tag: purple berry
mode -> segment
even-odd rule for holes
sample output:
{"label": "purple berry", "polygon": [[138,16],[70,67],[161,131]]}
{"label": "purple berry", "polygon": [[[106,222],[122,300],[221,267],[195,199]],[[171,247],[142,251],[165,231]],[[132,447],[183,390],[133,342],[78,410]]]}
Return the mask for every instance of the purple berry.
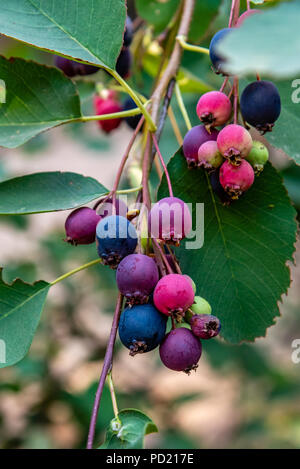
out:
{"label": "purple berry", "polygon": [[65,223],[66,237],[66,241],[74,245],[83,244],[90,244],[94,242],[96,234],[96,229],[97,225],[101,218],[94,210],[88,207],[82,207],[73,211],[67,218]]}
{"label": "purple berry", "polygon": [[123,47],[119,56],[117,60],[116,66],[116,70],[119,75],[123,78],[126,79],[130,77],[132,62],[132,57],[130,49],[126,47]]}
{"label": "purple berry", "polygon": [[192,168],[198,166],[198,151],[201,145],[206,142],[212,140],[216,141],[219,133],[216,129],[212,129],[210,134],[206,129],[204,125],[199,125],[194,127],[188,131],[184,138],[183,145],[183,152],[185,157],[187,161],[188,167]]}
{"label": "purple berry", "polygon": [[188,235],[192,228],[192,217],[189,208],[181,199],[174,197],[166,197],[154,204],[148,216],[148,222],[149,232],[152,238],[156,238],[171,244],[179,245],[180,241]]}
{"label": "purple berry", "polygon": [[202,339],[210,339],[218,335],[220,331],[221,327],[220,320],[216,317],[212,315],[208,314],[197,314],[192,317],[190,321],[192,331],[194,335]]}
{"label": "purple berry", "polygon": [[195,295],[191,279],[184,275],[178,274],[168,274],[161,278],[157,284],[154,291],[154,304],[159,311],[169,316],[171,315],[180,321],[189,307],[193,304]]}
{"label": "purple berry", "polygon": [[55,56],[55,66],[59,68],[69,77],[73,77],[77,75],[81,75],[83,76],[93,74],[100,70],[99,69],[99,68],[95,66],[78,62],[59,56]]}
{"label": "purple berry", "polygon": [[155,262],[152,258],[142,254],[131,254],[124,258],[119,265],[116,274],[116,280],[120,292],[129,300],[130,304],[142,304],[147,302],[149,296],[155,287],[159,279],[159,275],[157,266]]}
{"label": "purple berry", "polygon": [[165,366],[172,370],[179,371],[183,371],[187,373],[196,368],[202,352],[202,346],[200,340],[187,328],[182,327],[174,330],[167,334],[160,346],[160,358]]}

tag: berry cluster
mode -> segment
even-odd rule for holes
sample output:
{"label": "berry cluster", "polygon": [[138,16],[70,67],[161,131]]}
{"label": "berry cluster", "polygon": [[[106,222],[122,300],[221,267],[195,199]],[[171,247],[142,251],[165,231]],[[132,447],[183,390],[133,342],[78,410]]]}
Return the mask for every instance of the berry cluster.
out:
{"label": "berry cluster", "polygon": [[[137,223],[132,220],[126,204],[122,201],[108,196],[96,204],[96,209],[82,207],[73,211],[68,217],[65,224],[66,240],[72,244],[90,244],[96,240],[97,249],[103,263],[116,269],[116,282],[119,290],[126,301],[125,308],[120,315],[119,330],[120,341],[130,350],[130,355],[148,352],[160,345],[160,358],[169,369],[188,372],[196,368],[202,352],[201,339],[209,339],[219,334],[220,322],[216,317],[211,315],[211,308],[207,301],[200,297],[195,296],[196,286],[190,277],[181,273],[180,268],[171,248],[167,249],[167,245],[179,244],[181,240],[185,238],[192,228],[192,219],[188,206],[181,200],[175,197],[167,197],[155,203],[148,215],[148,227],[153,246],[156,242],[159,249],[158,255],[153,249],[147,249],[147,255],[142,252],[142,246],[138,239]],[[172,322],[172,330],[166,335],[168,317]],[[176,327],[176,323],[181,324],[184,318],[186,327]]]}

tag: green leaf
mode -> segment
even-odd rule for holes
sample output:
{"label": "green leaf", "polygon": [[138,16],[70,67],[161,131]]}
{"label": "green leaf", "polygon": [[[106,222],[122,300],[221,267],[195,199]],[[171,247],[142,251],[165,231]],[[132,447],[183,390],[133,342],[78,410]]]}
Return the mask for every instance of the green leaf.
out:
{"label": "green leaf", "polygon": [[109,191],[94,179],[90,177],[86,177],[76,173],[66,172],[46,172],[44,173],[37,173],[11,179],[0,183],[0,215],[16,215],[47,212],[71,209],[82,205],[95,199],[100,197]]}
{"label": "green leaf", "polygon": [[[182,151],[180,149],[167,165],[173,185],[174,195],[189,203],[204,203],[204,246],[199,250],[181,248],[177,252],[183,272],[191,276],[197,285],[197,294],[207,299],[212,306],[214,314],[219,317],[222,323],[222,335],[228,342],[252,341],[256,338],[265,335],[267,328],[275,323],[275,317],[279,315],[278,302],[283,294],[287,292],[290,282],[290,272],[286,262],[292,260],[297,227],[295,218],[296,212],[282,183],[282,179],[269,162],[260,176],[256,178],[254,185],[239,201],[235,202],[229,207],[223,206],[211,190],[207,174],[203,171],[188,170]],[[159,189],[159,199],[169,194],[165,177]]]}
{"label": "green leaf", "polygon": [[10,0],[6,2],[2,2],[0,12],[0,33],[14,38],[39,48],[86,62],[92,63],[113,70],[122,45],[126,12],[125,0],[77,0],[73,2],[66,0],[53,0],[49,1],[37,0]]}
{"label": "green leaf", "polygon": [[42,310],[50,287],[49,283],[42,281],[37,282],[33,284],[28,284],[19,279],[15,280],[11,285],[5,283],[2,279],[2,268],[0,271],[0,348],[2,353],[0,353],[0,368],[10,366],[18,362],[25,356],[29,349],[39,322]]}
{"label": "green leaf", "polygon": [[106,438],[104,443],[98,449],[143,449],[144,436],[158,431],[156,426],[151,419],[142,412],[134,409],[124,409],[118,413],[118,419],[114,419],[111,421],[106,433]]}
{"label": "green leaf", "polygon": [[296,75],[300,70],[300,64],[299,60],[300,48],[299,23],[300,19],[300,1],[292,1],[294,2],[280,4],[278,7],[266,10],[261,14],[252,16],[245,20],[242,26],[232,31],[219,43],[218,48],[219,52],[226,60],[226,70],[232,74],[260,73],[265,75],[284,78]]}
{"label": "green leaf", "polygon": [[205,34],[211,23],[217,15],[222,2],[222,0],[196,0],[196,2],[193,17],[190,28],[189,35],[189,40],[193,42],[198,42],[202,39]]}
{"label": "green leaf", "polygon": [[139,16],[141,17],[150,24],[154,27],[154,32],[158,34],[163,31],[171,20],[180,4],[180,0],[167,0],[163,1],[157,0],[136,0],[136,6]]}
{"label": "green leaf", "polygon": [[81,117],[80,103],[78,94],[74,83],[70,80],[57,69],[44,66],[33,62],[20,59],[6,59],[0,56],[0,78],[6,82],[6,102],[0,106],[0,145],[9,148],[14,148],[22,144],[41,132],[77,118]]}

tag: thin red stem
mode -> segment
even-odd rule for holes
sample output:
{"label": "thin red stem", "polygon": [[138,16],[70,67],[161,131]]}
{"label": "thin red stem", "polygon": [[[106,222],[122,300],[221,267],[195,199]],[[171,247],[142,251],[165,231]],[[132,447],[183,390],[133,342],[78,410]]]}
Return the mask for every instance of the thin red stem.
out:
{"label": "thin red stem", "polygon": [[88,437],[87,444],[87,449],[92,449],[95,435],[96,426],[100,403],[106,379],[106,378],[112,367],[112,362],[113,352],[118,326],[123,300],[123,296],[119,294],[114,315],[109,340],[106,351],[103,366],[100,377],[99,383],[96,394],[91,418]]}
{"label": "thin red stem", "polygon": [[250,10],[251,8],[251,1],[249,0],[247,0],[247,10]]}
{"label": "thin red stem", "polygon": [[236,76],[234,79],[233,89],[234,91],[234,124],[237,124],[238,122],[238,110],[239,104],[238,99],[239,101],[238,84],[238,79]]}
{"label": "thin red stem", "polygon": [[229,77],[226,77],[223,82],[222,86],[221,86],[219,91],[222,92],[223,92],[229,80]]}
{"label": "thin red stem", "polygon": [[152,242],[155,246],[159,252],[160,255],[166,267],[169,274],[172,274],[173,272],[173,271],[169,263],[163,250],[156,239],[152,238]]}
{"label": "thin red stem", "polygon": [[155,134],[152,133],[152,137],[156,151],[160,160],[162,166],[164,170],[168,185],[170,198],[171,197],[173,197],[173,191],[171,182],[170,177],[168,172],[167,167],[164,161],[159,148],[157,140]]}
{"label": "thin red stem", "polygon": [[240,0],[232,0],[231,8],[230,13],[228,28],[234,27],[237,21],[239,16],[240,4]]}

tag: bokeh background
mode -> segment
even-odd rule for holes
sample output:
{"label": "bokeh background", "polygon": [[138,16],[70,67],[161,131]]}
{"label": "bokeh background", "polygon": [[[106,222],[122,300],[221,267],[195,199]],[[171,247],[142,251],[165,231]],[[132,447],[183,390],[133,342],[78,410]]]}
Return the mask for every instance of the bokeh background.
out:
{"label": "bokeh background", "polygon": [[[300,448],[300,365],[292,362],[292,341],[300,338],[300,263],[298,267],[291,265],[292,284],[287,296],[283,297],[280,306],[281,316],[263,339],[259,339],[253,344],[230,346],[220,339],[206,343],[197,373],[187,376],[162,367],[157,352],[131,357],[117,340],[113,374],[120,408],[135,407],[147,413],[159,427],[159,433],[146,437],[147,448]],[[27,357],[15,366],[0,370],[0,448],[82,448],[85,443],[91,410],[107,342],[117,293],[115,285],[114,272],[102,266],[96,266],[70,278],[51,289],[38,331]],[[40,135],[17,150],[0,149],[0,180],[40,171],[71,171],[98,178],[104,186],[111,187],[119,161],[132,132],[124,123],[109,138],[100,132],[96,123],[64,126]],[[3,276],[5,281],[10,282],[17,277],[30,282],[40,279],[50,281],[67,271],[95,258],[95,246],[79,246],[75,248],[63,242],[66,211],[22,217],[0,217],[0,265],[4,267]],[[282,173],[296,208],[300,210],[300,169],[282,153],[271,149],[272,161]],[[0,53],[9,56],[18,56],[51,64],[54,57],[1,37]],[[184,58],[184,65],[197,75],[217,84],[221,80],[210,73],[206,58],[187,53]],[[100,443],[104,437],[105,429],[113,415],[109,391],[105,389],[98,421],[96,441]],[[96,76],[90,77],[80,85],[80,94],[85,114],[92,114],[92,95],[95,81],[108,81],[100,71]],[[162,151],[167,160],[177,148],[177,142],[168,123],[161,143]],[[136,62],[137,71],[133,75],[133,85],[147,95],[151,88],[151,79],[139,70]],[[196,123],[195,106],[198,96],[189,93],[185,98],[192,120]],[[174,101],[174,109],[183,133],[184,127]],[[294,260],[300,259],[299,244]],[[153,189],[158,179],[153,175]],[[132,170],[132,178],[138,175]]]}

